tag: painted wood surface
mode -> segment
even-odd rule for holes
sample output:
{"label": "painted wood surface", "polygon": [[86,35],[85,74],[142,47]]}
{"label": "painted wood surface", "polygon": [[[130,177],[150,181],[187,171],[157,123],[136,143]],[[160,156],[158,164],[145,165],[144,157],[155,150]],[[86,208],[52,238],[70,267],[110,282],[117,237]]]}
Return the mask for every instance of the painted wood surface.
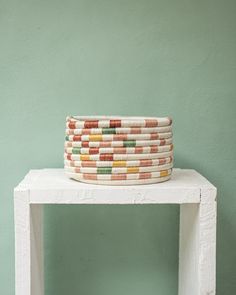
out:
{"label": "painted wood surface", "polygon": [[216,188],[200,174],[193,170],[174,169],[172,179],[164,183],[139,186],[116,187],[112,186],[91,185],[78,182],[68,179],[65,175],[63,169],[44,169],[40,170],[31,170],[20,184],[15,188],[14,195],[15,230],[15,257],[16,295],[44,295],[44,284],[43,275],[44,271],[43,260],[43,204],[156,204],[180,204],[180,226],[179,269],[179,295],[215,295],[216,240]]}
{"label": "painted wood surface", "polygon": [[[201,191],[203,189],[215,192],[215,188],[207,180],[194,170],[190,170],[174,169],[171,180],[161,183],[147,185],[121,186],[108,186],[88,184],[83,183],[72,180],[66,177],[63,169],[44,169],[40,170],[31,170],[17,187],[14,192],[25,190],[29,191],[29,202],[33,204],[92,204],[144,204],[161,203],[165,204],[200,203]],[[209,197],[207,193],[206,199]]]}

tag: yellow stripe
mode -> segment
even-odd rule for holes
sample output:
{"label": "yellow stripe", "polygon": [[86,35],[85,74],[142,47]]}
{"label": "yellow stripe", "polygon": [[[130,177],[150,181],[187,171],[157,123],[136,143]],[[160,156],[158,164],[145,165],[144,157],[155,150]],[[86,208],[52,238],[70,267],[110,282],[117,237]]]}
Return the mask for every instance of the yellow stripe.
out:
{"label": "yellow stripe", "polygon": [[128,167],[127,169],[127,173],[138,173],[139,171],[139,167]]}
{"label": "yellow stripe", "polygon": [[80,160],[82,161],[86,161],[90,160],[90,159],[89,155],[80,155]]}
{"label": "yellow stripe", "polygon": [[168,176],[168,170],[162,170],[164,171],[160,171],[160,176],[163,177]]}
{"label": "yellow stripe", "polygon": [[112,166],[115,167],[126,167],[126,161],[114,161]]}
{"label": "yellow stripe", "polygon": [[102,135],[89,135],[89,140],[92,141],[102,141]]}

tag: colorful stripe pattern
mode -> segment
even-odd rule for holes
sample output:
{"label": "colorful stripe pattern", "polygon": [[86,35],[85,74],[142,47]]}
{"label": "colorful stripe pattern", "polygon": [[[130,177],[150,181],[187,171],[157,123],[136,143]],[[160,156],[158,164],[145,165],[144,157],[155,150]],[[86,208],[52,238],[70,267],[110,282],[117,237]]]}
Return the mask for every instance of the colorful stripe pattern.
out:
{"label": "colorful stripe pattern", "polygon": [[103,117],[91,117],[86,118],[78,116],[72,116],[67,118],[67,128],[71,129],[92,128],[110,128],[133,127],[148,127],[167,126],[172,124],[172,119],[168,117],[160,118],[146,118],[138,117],[134,118],[130,117],[129,118]]}
{"label": "colorful stripe pattern", "polygon": [[171,175],[173,163],[172,124],[172,120],[168,117],[161,118],[127,117],[93,117],[71,116],[67,118],[66,127],[65,149],[64,158],[65,172],[70,178],[87,183],[114,185],[144,184],[162,182],[168,180]]}
{"label": "colorful stripe pattern", "polygon": [[140,160],[126,161],[122,160],[118,161],[90,161],[92,160],[86,161],[82,161],[64,160],[65,167],[66,166],[75,167],[141,167],[158,166],[162,167],[162,166],[173,162],[173,161],[172,157],[168,157],[166,158],[152,159]]}
{"label": "colorful stripe pattern", "polygon": [[166,145],[164,146],[137,147],[133,147],[103,148],[89,148],[71,147],[65,148],[65,152],[69,154],[135,154],[152,153],[165,152],[170,151],[173,149],[173,145]]}
{"label": "colorful stripe pattern", "polygon": [[157,127],[147,128],[137,127],[133,127],[113,128],[96,128],[76,129],[66,129],[66,135],[80,135],[99,134],[140,134],[157,133],[172,132],[172,127],[170,124],[169,126]]}
{"label": "colorful stripe pattern", "polygon": [[171,151],[169,152],[158,153],[146,154],[102,154],[88,155],[74,154],[70,154],[64,153],[64,158],[68,160],[85,161],[110,161],[125,160],[123,161],[132,160],[151,159],[163,158],[167,157],[171,157],[173,156],[173,152]]}
{"label": "colorful stripe pattern", "polygon": [[94,148],[98,148],[123,147],[140,147],[156,145],[159,146],[168,145],[172,144],[172,138],[167,138],[169,139],[153,140],[146,140],[140,141],[142,140],[117,141],[102,141],[98,142],[94,141],[90,142],[91,141],[65,141],[65,148],[70,147]]}
{"label": "colorful stripe pattern", "polygon": [[172,133],[170,132],[166,132],[168,133],[160,133],[140,134],[110,134],[100,135],[102,134],[94,135],[96,134],[88,135],[67,135],[65,139],[67,141],[100,141],[119,141],[138,140],[154,140],[171,138],[172,137]]}
{"label": "colorful stripe pattern", "polygon": [[167,176],[171,174],[171,169],[166,170],[153,172],[130,173],[130,174],[125,173],[115,174],[105,174],[85,173],[74,173],[78,178],[90,180],[132,180],[147,179],[154,178],[163,177]]}
{"label": "colorful stripe pattern", "polygon": [[170,169],[173,167],[173,162],[168,164],[156,166],[136,167],[137,166],[131,167],[75,167],[67,166],[65,163],[65,170],[69,172],[76,173],[82,173],[101,174],[127,174],[134,173],[153,172],[162,171]]}
{"label": "colorful stripe pattern", "polygon": [[135,185],[154,184],[164,182],[170,179],[171,175],[171,174],[167,176],[163,177],[159,177],[146,179],[128,180],[98,180],[84,179],[83,176],[81,177],[77,175],[79,174],[66,172],[66,174],[68,177],[81,182],[93,184],[106,185],[115,185],[119,186],[126,185]]}

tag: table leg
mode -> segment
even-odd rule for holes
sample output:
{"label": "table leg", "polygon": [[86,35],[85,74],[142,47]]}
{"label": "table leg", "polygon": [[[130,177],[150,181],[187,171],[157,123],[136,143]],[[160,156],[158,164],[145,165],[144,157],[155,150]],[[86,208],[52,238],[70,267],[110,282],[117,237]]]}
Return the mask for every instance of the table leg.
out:
{"label": "table leg", "polygon": [[42,212],[43,210],[42,205],[30,205],[27,191],[21,192],[15,192],[14,204],[15,226],[15,295],[44,295],[43,263],[43,220]]}
{"label": "table leg", "polygon": [[215,279],[216,257],[216,200],[208,203],[192,204],[184,204],[180,205],[180,234],[179,257],[179,295],[215,295]]}

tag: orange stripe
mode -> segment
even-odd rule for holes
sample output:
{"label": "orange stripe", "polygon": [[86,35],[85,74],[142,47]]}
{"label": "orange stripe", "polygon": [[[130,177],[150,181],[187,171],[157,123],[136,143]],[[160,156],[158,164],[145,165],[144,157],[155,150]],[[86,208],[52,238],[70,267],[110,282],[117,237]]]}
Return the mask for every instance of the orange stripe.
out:
{"label": "orange stripe", "polygon": [[162,170],[164,171],[160,171],[160,176],[163,177],[170,175],[169,174],[167,170]]}
{"label": "orange stripe", "polygon": [[102,135],[89,135],[89,140],[92,141],[102,141]]}
{"label": "orange stripe", "polygon": [[80,160],[83,161],[89,161],[90,160],[90,156],[88,155],[80,155]]}
{"label": "orange stripe", "polygon": [[114,161],[112,165],[112,167],[126,167],[126,161]]}
{"label": "orange stripe", "polygon": [[127,167],[127,173],[138,173],[139,171],[139,167]]}

